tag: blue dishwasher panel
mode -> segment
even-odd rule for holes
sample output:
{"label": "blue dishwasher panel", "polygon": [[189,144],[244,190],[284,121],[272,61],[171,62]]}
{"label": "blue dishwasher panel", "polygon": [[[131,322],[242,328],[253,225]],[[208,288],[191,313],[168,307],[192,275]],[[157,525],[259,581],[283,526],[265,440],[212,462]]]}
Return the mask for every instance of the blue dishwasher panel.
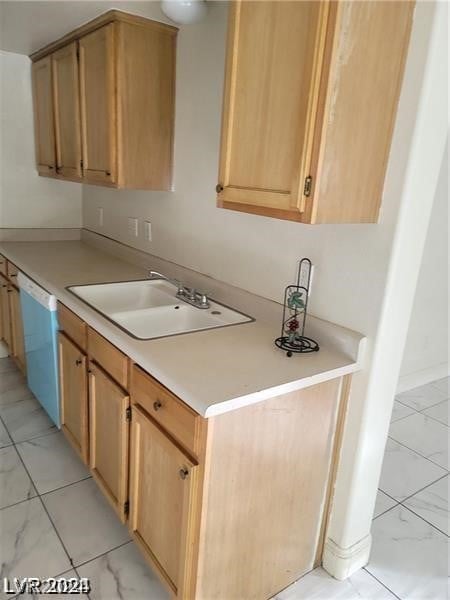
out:
{"label": "blue dishwasher panel", "polygon": [[60,410],[58,380],[58,357],[57,334],[58,328],[56,306],[56,299],[20,273],[19,278],[20,296],[24,330],[28,386],[56,425],[60,428]]}

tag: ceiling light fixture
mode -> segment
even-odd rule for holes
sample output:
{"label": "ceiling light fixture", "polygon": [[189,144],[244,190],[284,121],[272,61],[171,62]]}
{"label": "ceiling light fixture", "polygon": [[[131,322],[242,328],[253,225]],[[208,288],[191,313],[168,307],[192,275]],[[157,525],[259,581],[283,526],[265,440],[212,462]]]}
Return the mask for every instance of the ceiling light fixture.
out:
{"label": "ceiling light fixture", "polygon": [[161,9],[164,14],[177,24],[191,24],[199,21],[207,14],[207,5],[205,0],[161,0]]}

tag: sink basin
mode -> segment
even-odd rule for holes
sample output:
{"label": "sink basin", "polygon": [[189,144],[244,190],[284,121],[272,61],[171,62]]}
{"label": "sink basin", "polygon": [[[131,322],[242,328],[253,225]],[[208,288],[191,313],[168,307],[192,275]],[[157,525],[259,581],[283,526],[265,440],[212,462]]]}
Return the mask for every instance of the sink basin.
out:
{"label": "sink basin", "polygon": [[199,309],[184,302],[176,297],[177,288],[171,283],[162,279],[74,286],[66,288],[72,293],[137,339],[150,339],[239,324],[253,321],[252,318],[210,299],[210,307],[206,309]]}

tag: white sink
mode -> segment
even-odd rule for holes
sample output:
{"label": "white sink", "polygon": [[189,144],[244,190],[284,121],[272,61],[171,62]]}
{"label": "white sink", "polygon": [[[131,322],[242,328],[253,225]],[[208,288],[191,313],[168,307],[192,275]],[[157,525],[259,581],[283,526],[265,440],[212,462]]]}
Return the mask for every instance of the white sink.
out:
{"label": "white sink", "polygon": [[73,286],[66,288],[71,292],[100,313],[138,339],[150,339],[239,324],[252,321],[252,318],[212,300],[208,309],[200,309],[186,303],[176,297],[177,288],[169,282],[164,280],[144,280],[126,282]]}

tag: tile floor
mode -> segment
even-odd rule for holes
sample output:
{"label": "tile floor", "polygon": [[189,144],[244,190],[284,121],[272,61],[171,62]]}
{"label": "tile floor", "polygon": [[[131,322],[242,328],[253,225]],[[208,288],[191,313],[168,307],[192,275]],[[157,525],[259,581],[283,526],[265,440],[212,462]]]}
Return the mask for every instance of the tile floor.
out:
{"label": "tile floor", "polygon": [[[95,600],[165,600],[169,597],[148,567],[86,470],[61,433],[52,424],[27,388],[25,381],[8,357],[0,360],[0,582],[4,577],[39,576],[89,577],[92,592],[80,598]],[[373,523],[373,548],[369,564],[343,583],[335,580],[319,567],[276,596],[276,600],[298,600],[303,599],[338,600],[447,599],[445,578],[449,529],[447,498],[448,484],[447,457],[449,381],[445,379],[398,396],[395,403]],[[14,596],[0,591],[0,599]]]}

